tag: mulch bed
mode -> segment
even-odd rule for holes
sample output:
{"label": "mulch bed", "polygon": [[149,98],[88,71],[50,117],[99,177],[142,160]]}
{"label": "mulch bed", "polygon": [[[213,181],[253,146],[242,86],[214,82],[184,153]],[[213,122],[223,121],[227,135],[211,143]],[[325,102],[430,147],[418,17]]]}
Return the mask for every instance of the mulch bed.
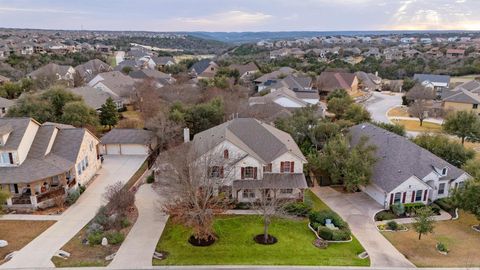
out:
{"label": "mulch bed", "polygon": [[266,241],[265,240],[264,234],[259,234],[254,237],[254,241],[259,244],[267,245],[271,245],[276,243],[278,242],[277,238],[271,235],[268,235]]}

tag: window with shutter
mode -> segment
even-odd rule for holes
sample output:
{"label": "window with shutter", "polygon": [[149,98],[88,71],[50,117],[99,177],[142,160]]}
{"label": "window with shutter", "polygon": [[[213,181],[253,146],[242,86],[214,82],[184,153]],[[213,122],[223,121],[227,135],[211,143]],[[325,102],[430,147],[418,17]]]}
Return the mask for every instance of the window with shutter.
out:
{"label": "window with shutter", "polygon": [[257,177],[257,167],[254,167],[253,173],[253,177],[256,181]]}
{"label": "window with shutter", "polygon": [[406,201],[406,192],[403,193],[402,203],[405,203]]}
{"label": "window with shutter", "polygon": [[242,166],[241,171],[241,179],[245,179],[245,170]]}
{"label": "window with shutter", "polygon": [[423,201],[426,201],[427,200],[428,190],[425,190],[424,194],[424,198]]}
{"label": "window with shutter", "polygon": [[293,173],[294,171],[294,161],[291,161],[290,164],[290,173]]}

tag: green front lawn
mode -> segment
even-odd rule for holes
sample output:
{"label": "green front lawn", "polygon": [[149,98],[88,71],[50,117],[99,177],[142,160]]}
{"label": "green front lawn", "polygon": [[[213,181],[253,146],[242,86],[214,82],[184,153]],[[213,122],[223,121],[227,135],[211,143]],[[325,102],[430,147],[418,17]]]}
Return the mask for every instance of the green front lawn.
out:
{"label": "green front lawn", "polygon": [[[253,237],[263,232],[263,224],[260,216],[221,216],[216,219],[214,226],[218,239],[216,243],[208,247],[195,247],[189,244],[187,240],[191,234],[190,230],[182,226],[169,221],[157,246],[156,251],[166,251],[170,254],[165,261],[153,260],[154,265],[252,265],[305,265],[370,266],[369,259],[362,260],[356,256],[365,250],[356,239],[349,243],[342,243],[330,244],[327,249],[319,249],[312,244],[315,238],[314,234],[308,229],[306,219],[275,219],[271,224],[269,233],[278,238],[278,243],[268,246],[261,245],[254,242]],[[323,203],[319,200],[314,202],[314,208],[320,207]]]}

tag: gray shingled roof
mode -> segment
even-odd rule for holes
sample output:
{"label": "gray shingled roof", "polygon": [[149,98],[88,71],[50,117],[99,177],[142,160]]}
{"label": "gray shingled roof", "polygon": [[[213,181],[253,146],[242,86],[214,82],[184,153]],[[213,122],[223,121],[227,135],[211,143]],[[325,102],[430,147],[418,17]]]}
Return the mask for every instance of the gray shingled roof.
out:
{"label": "gray shingled roof", "polygon": [[234,180],[232,185],[234,190],[245,189],[274,189],[272,188],[281,189],[293,189],[295,188],[304,189],[308,188],[305,177],[303,173],[283,174],[269,173],[265,173],[262,180]]}
{"label": "gray shingled roof", "polygon": [[454,91],[449,91],[448,93],[444,93],[443,96],[443,101],[450,102],[462,103],[473,104],[480,104],[480,95],[476,94],[464,89],[460,89],[462,90]]}
{"label": "gray shingled roof", "polygon": [[416,80],[421,83],[425,82],[426,81],[434,83],[444,83],[449,84],[450,82],[450,76],[446,75],[425,74],[424,74],[414,74],[414,80]]}
{"label": "gray shingled roof", "polygon": [[103,104],[105,104],[106,100],[110,97],[114,100],[118,100],[118,98],[106,92],[96,88],[88,86],[82,86],[84,87],[79,87],[70,89],[66,89],[69,91],[77,95],[82,97],[86,105],[96,110],[100,109]]}
{"label": "gray shingled roof", "polygon": [[359,142],[361,137],[365,136],[369,138],[367,143],[377,147],[376,152],[377,161],[373,169],[372,182],[385,191],[390,192],[411,177],[415,176],[422,179],[429,174],[438,169],[448,168],[448,175],[442,178],[452,180],[466,173],[452,165],[406,138],[390,132],[369,123],[364,123],[350,128],[351,144],[355,145]]}
{"label": "gray shingled roof", "polygon": [[196,156],[201,156],[223,141],[227,140],[249,154],[267,164],[283,154],[289,152],[303,160],[306,160],[302,153],[290,135],[270,125],[264,123],[252,118],[237,118],[199,133],[194,136],[193,142]]}
{"label": "gray shingled roof", "polygon": [[[25,160],[22,164],[16,167],[0,167],[0,183],[28,183],[64,173],[72,169],[75,165],[86,132],[86,129],[80,128],[67,128],[60,129],[55,125],[43,125],[39,127]],[[9,118],[6,122],[5,119],[0,119],[0,127],[7,125],[14,128],[7,140],[7,145],[17,145],[8,149],[17,149],[18,145],[24,134],[28,125],[32,120],[29,118]],[[51,139],[55,134],[55,138],[51,150],[47,153],[48,146]]]}
{"label": "gray shingled roof", "polygon": [[208,59],[204,59],[197,62],[193,65],[191,69],[194,70],[195,70],[196,73],[199,74],[203,73],[208,67],[212,61]]}
{"label": "gray shingled roof", "polygon": [[0,150],[15,150],[17,149],[30,122],[30,118],[0,118],[0,127],[8,125],[13,131],[10,134],[5,145],[1,146],[0,145]]}
{"label": "gray shingled roof", "polygon": [[116,128],[105,134],[101,139],[101,143],[105,145],[106,144],[137,144],[146,145],[150,143],[154,137],[154,133],[151,131],[140,129],[122,129]]}

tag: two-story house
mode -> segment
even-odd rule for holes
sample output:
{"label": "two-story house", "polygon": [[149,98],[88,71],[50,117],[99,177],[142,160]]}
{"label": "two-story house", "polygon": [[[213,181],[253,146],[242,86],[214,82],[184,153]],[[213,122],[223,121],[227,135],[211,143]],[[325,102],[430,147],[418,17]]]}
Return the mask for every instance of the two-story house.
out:
{"label": "two-story house", "polygon": [[350,129],[349,133],[351,145],[356,145],[360,140],[364,136],[368,138],[367,144],[376,146],[376,156],[377,160],[372,171],[371,183],[361,189],[387,210],[392,204],[419,203],[428,204],[438,199],[448,197],[452,190],[463,185],[470,177],[467,173],[414,143],[407,138],[390,132],[369,123],[365,123],[354,126]]}
{"label": "two-story house", "polygon": [[237,118],[199,133],[194,136],[192,144],[197,161],[213,155],[217,156],[226,162],[219,162],[219,166],[212,163],[208,169],[211,177],[224,178],[222,182],[231,190],[232,197],[241,202],[253,202],[259,198],[262,190],[276,191],[276,196],[288,199],[301,199],[303,195],[303,190],[308,187],[303,172],[303,167],[308,162],[290,135],[272,126],[252,118]]}
{"label": "two-story house", "polygon": [[11,196],[6,203],[9,208],[43,208],[53,205],[55,198],[61,196],[65,197],[69,190],[75,188],[79,185],[86,185],[101,166],[97,147],[99,140],[91,133],[87,129],[70,126],[53,124],[41,124],[30,118],[0,118],[0,189],[9,192]]}

